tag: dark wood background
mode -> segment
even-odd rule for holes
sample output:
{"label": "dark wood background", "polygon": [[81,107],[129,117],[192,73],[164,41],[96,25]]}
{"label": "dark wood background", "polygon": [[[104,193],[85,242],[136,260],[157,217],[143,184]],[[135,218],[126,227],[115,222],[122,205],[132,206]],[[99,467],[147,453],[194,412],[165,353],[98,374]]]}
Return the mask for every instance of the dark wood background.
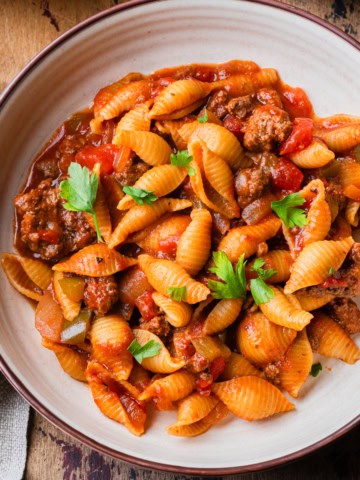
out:
{"label": "dark wood background", "polygon": [[[109,7],[123,2],[114,0],[0,0],[0,92],[24,65],[45,46],[71,27],[86,18]],[[145,470],[103,455],[83,445],[62,432],[37,413],[31,410],[29,430],[29,447],[25,480],[186,480],[184,476]],[[351,480],[360,479],[360,428],[358,427],[337,441],[315,453],[295,462],[270,471],[226,477],[230,480],[309,480]],[[360,0],[287,0],[283,2],[310,12],[334,24],[360,41]],[[241,449],[241,443],[247,439],[241,439],[238,444]],[[321,405],[319,405],[319,415],[321,415]]]}

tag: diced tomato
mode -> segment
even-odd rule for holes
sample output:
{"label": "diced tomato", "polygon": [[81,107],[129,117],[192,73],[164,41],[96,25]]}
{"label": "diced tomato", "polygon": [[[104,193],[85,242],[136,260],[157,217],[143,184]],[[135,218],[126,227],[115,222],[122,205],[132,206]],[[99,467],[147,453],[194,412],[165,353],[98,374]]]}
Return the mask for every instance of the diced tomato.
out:
{"label": "diced tomato", "polygon": [[313,139],[313,120],[306,118],[295,118],[293,125],[293,129],[289,137],[282,144],[280,148],[280,155],[286,155],[298,152],[309,146]]}
{"label": "diced tomato", "polygon": [[110,144],[96,146],[90,145],[86,146],[76,154],[75,161],[81,165],[92,169],[96,163],[101,163],[101,172],[105,174],[111,174],[114,169],[114,164],[117,160],[119,155],[120,155],[121,149],[119,146]]}
{"label": "diced tomato", "polygon": [[206,66],[197,65],[195,73],[194,71],[193,78],[195,78],[203,82],[213,82],[217,80],[217,74],[215,70],[210,69]]}
{"label": "diced tomato", "polygon": [[311,103],[307,95],[304,90],[298,87],[292,87],[288,85],[282,85],[280,94],[285,110],[289,113],[292,118],[301,117],[311,117],[313,113],[313,108]]}
{"label": "diced tomato", "polygon": [[180,238],[180,234],[176,235],[172,235],[168,237],[165,239],[160,239],[159,242],[159,247],[162,252],[165,252],[171,254],[175,254],[178,244]]}
{"label": "diced tomato", "polygon": [[195,383],[195,387],[199,394],[203,396],[209,396],[211,393],[211,386],[213,382],[213,378],[211,374],[208,374],[203,372],[196,378]]}
{"label": "diced tomato", "polygon": [[135,300],[135,305],[139,310],[141,315],[145,321],[149,321],[159,313],[159,309],[158,308],[153,300],[152,295],[153,291],[147,290]]}
{"label": "diced tomato", "polygon": [[244,125],[242,121],[236,117],[232,115],[229,115],[224,119],[223,126],[235,135],[238,139],[242,141],[243,139],[244,134],[242,130],[242,129]]}
{"label": "diced tomato", "polygon": [[51,229],[42,229],[44,230],[40,230],[37,232],[40,240],[53,244],[57,244],[60,242],[61,236],[61,232]]}
{"label": "diced tomato", "polygon": [[345,287],[349,284],[348,283],[345,279],[338,279],[333,276],[329,276],[320,286],[323,288],[341,287]]}
{"label": "diced tomato", "polygon": [[271,170],[271,180],[273,185],[277,188],[284,190],[296,192],[300,190],[300,187],[304,177],[303,173],[289,160],[285,158],[281,158],[275,162],[274,166]]}
{"label": "diced tomato", "polygon": [[214,382],[221,375],[225,368],[225,362],[224,358],[220,356],[220,357],[215,358],[210,364],[209,368]]}

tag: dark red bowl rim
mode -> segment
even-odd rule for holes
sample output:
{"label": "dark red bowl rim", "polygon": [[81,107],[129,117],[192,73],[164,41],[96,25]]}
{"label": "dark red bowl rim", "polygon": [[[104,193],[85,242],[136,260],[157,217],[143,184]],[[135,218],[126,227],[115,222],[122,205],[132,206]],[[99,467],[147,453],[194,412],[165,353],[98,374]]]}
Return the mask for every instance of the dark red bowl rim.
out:
{"label": "dark red bowl rim", "polygon": [[[149,469],[191,475],[205,476],[238,474],[263,470],[279,466],[309,454],[339,438],[360,423],[360,415],[332,434],[317,442],[293,453],[270,460],[249,465],[236,467],[214,468],[198,468],[169,465],[135,457],[115,450],[99,443],[67,424],[39,402],[10,369],[4,360],[0,355],[0,369],[6,378],[25,400],[38,412],[60,429],[86,445],[112,457]],[[84,20],[61,35],[36,55],[7,86],[0,97],[0,110],[9,99],[15,89],[31,71],[38,64],[50,53],[75,34],[100,20],[117,12],[155,1],[168,1],[166,0],[131,0],[122,4],[114,6]],[[265,5],[287,11],[318,24],[337,35],[360,51],[360,43],[337,27],[318,17],[293,6],[285,4],[277,0],[242,0]]]}

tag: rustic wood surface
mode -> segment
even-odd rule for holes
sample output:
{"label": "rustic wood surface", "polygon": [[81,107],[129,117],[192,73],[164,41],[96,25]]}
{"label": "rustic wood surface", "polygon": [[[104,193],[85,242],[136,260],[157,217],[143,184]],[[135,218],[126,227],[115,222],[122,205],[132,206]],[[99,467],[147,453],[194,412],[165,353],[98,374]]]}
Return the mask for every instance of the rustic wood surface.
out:
{"label": "rustic wood surface", "polygon": [[[26,63],[39,51],[62,33],[82,20],[102,10],[122,2],[106,0],[0,0],[0,92]],[[25,476],[25,480],[126,480],[182,480],[189,477],[145,470],[103,455],[83,445],[62,432],[32,410],[29,431],[29,450]],[[351,480],[360,479],[360,428],[356,428],[339,440],[315,453],[291,464],[266,472],[226,477],[230,480],[240,479],[247,480],[284,480],[290,479],[333,480],[338,479]],[[360,2],[356,0],[288,0],[284,2],[313,13],[329,21],[360,40]],[[321,415],[321,405],[318,413]]]}

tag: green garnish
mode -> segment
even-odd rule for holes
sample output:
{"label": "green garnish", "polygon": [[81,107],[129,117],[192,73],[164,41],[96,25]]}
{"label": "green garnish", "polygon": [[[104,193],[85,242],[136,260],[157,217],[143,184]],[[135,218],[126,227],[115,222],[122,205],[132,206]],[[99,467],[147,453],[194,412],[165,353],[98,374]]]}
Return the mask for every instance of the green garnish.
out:
{"label": "green garnish", "polygon": [[265,263],[262,258],[257,258],[252,266],[251,271],[258,273],[258,278],[250,280],[250,289],[256,305],[267,303],[270,299],[274,298],[274,291],[264,282],[272,276],[278,272],[273,269],[262,269]]}
{"label": "green garnish", "polygon": [[80,164],[72,162],[68,168],[69,178],[60,183],[60,197],[68,201],[63,206],[66,210],[87,212],[92,215],[96,231],[98,241],[103,242],[99,228],[97,218],[93,206],[96,199],[99,179],[97,175],[95,174],[90,175],[89,171],[87,167],[82,168]]}
{"label": "green garnish", "polygon": [[146,204],[151,206],[153,202],[155,202],[158,198],[154,193],[153,191],[148,191],[148,190],[130,186],[128,186],[127,185],[123,187],[123,192],[128,195],[131,196],[134,201],[140,205]]}
{"label": "green garnish", "polygon": [[335,271],[334,267],[330,267],[329,270],[329,275],[334,275]]}
{"label": "green garnish", "polygon": [[186,290],[186,286],[183,286],[179,287],[169,287],[167,293],[171,299],[177,302],[181,302],[182,300],[186,299],[186,294],[187,294]]}
{"label": "green garnish", "polygon": [[320,372],[323,368],[321,363],[315,363],[317,364],[313,364],[311,368],[310,375],[313,377],[317,377]]}
{"label": "green garnish", "polygon": [[213,259],[216,266],[209,269],[212,273],[217,275],[224,283],[212,280],[208,280],[208,285],[212,292],[212,296],[217,299],[225,298],[229,299],[234,298],[241,298],[245,299],[246,293],[246,284],[245,267],[246,263],[244,260],[244,253],[239,259],[235,271],[231,262],[224,251],[213,252]]}
{"label": "green garnish", "polygon": [[127,350],[132,354],[138,363],[142,363],[143,359],[152,357],[157,355],[161,349],[161,345],[154,341],[153,339],[142,345],[139,344],[135,338],[129,346]]}
{"label": "green garnish", "polygon": [[308,221],[306,217],[306,213],[303,209],[297,208],[293,208],[302,205],[305,203],[305,200],[298,192],[284,197],[282,200],[271,202],[271,208],[279,217],[284,223],[286,227],[292,228],[296,226],[302,227],[308,224]]}
{"label": "green garnish", "polygon": [[202,116],[197,118],[197,121],[200,123],[206,123],[208,120],[208,115],[207,110],[205,107],[204,112]]}
{"label": "green garnish", "polygon": [[193,157],[189,154],[188,150],[179,150],[176,154],[172,154],[170,155],[170,159],[171,165],[188,168],[188,175],[190,176],[194,176],[195,172],[194,168],[190,166],[190,164],[193,159]]}

